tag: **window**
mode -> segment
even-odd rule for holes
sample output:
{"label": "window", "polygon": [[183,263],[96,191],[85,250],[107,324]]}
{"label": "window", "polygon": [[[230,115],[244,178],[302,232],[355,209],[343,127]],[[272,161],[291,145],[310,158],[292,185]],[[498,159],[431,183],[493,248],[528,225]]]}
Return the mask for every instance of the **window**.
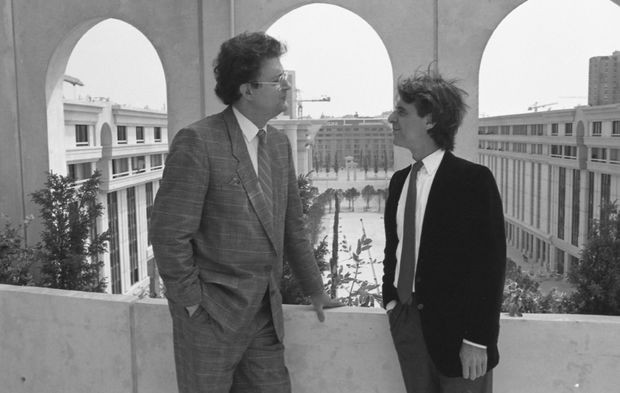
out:
{"label": "window", "polygon": [[558,189],[558,210],[557,237],[560,239],[564,239],[565,212],[566,190],[566,169],[562,167],[559,168]]}
{"label": "window", "polygon": [[91,162],[86,162],[88,163],[69,164],[67,168],[68,176],[74,180],[74,181],[78,181],[86,179],[92,175]]}
{"label": "window", "polygon": [[135,187],[131,187],[127,189],[127,204],[128,208],[127,213],[128,226],[129,244],[130,273],[131,285],[135,284],[139,279],[139,268],[138,251],[137,228],[136,202],[135,191]]}
{"label": "window", "polygon": [[118,207],[116,191],[111,193],[107,194],[108,216],[108,227],[110,239],[109,242],[110,267],[111,275],[110,282],[113,295],[114,294],[121,294],[121,286],[119,238]]}
{"label": "window", "polygon": [[558,135],[558,124],[556,123],[552,123],[551,128],[551,135]]}
{"label": "window", "polygon": [[142,126],[136,126],[136,142],[139,143],[144,143],[144,127]]}
{"label": "window", "polygon": [[575,246],[579,246],[578,242],[579,238],[579,229],[580,207],[580,171],[575,169],[573,171],[572,203],[571,234],[571,244]]}
{"label": "window", "polygon": [[163,165],[162,155],[161,154],[158,154],[154,155],[150,155],[150,166],[152,170],[161,169]]}
{"label": "window", "polygon": [[606,154],[607,150],[604,148],[591,148],[591,161],[596,162],[606,162],[607,156],[606,158]]}
{"label": "window", "polygon": [[154,127],[154,141],[157,142],[161,142],[161,127]]}
{"label": "window", "polygon": [[620,149],[613,148],[611,149],[610,150],[610,155],[609,160],[610,158],[610,163],[615,164],[620,164]]}
{"label": "window", "polygon": [[513,128],[513,135],[527,135],[527,125],[514,125]]}
{"label": "window", "polygon": [[119,159],[113,159],[112,162],[112,172],[113,176],[111,177],[116,178],[126,176],[129,174],[129,163],[127,158],[121,158]]}
{"label": "window", "polygon": [[88,131],[88,127],[87,125],[83,125],[77,124],[79,125],[75,125],[76,146],[88,146],[89,144]]}
{"label": "window", "polygon": [[562,155],[562,146],[560,145],[551,145],[551,156],[554,157],[561,157]]}
{"label": "window", "polygon": [[596,121],[592,123],[592,135],[595,136],[600,136],[602,132],[602,124],[600,121]]}
{"label": "window", "polygon": [[126,144],[127,142],[127,137],[126,126],[117,126],[117,143],[120,144]]}
{"label": "window", "polygon": [[575,146],[564,146],[564,158],[572,159],[576,159],[577,157],[577,147]]}
{"label": "window", "polygon": [[137,156],[131,158],[132,172],[133,174],[145,172],[145,156]]}
{"label": "window", "polygon": [[620,121],[613,121],[612,124],[612,136],[620,136]]}
{"label": "window", "polygon": [[[153,190],[153,184],[154,183],[150,182],[145,184],[146,196],[146,206],[147,228],[147,233],[150,233],[150,225],[153,205],[154,201]],[[147,235],[147,241],[148,245],[151,245],[151,241],[150,236]]]}
{"label": "window", "polygon": [[573,124],[571,123],[565,123],[564,127],[565,135],[566,136],[572,136],[573,132]]}

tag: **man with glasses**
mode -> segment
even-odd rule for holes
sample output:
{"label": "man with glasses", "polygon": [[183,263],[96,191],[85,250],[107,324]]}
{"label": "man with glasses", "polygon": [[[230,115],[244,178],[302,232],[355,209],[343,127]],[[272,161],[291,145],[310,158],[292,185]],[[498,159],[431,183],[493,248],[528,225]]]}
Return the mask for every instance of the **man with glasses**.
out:
{"label": "man with glasses", "polygon": [[174,345],[178,387],[181,393],[211,392],[290,392],[290,378],[284,363],[282,300],[279,289],[284,254],[304,292],[310,297],[319,320],[324,321],[323,307],[336,306],[324,292],[322,279],[310,245],[304,235],[301,205],[290,144],[284,134],[267,125],[268,121],[287,109],[286,97],[290,86],[279,59],[286,50],[281,43],[264,33],[243,33],[223,43],[214,65],[217,95],[227,107],[224,111],[201,120],[179,131],[171,144],[160,188],[154,204],[150,233],[155,256],[165,287],[173,322]]}

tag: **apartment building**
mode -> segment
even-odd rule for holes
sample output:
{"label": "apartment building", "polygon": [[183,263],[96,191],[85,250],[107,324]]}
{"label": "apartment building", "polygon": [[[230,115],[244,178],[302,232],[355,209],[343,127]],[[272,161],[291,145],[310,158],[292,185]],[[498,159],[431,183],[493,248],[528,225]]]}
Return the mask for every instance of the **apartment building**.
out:
{"label": "apartment building", "polygon": [[167,123],[167,114],[161,111],[126,108],[104,100],[74,101],[64,100],[64,142],[67,173],[79,181],[90,176],[95,169],[102,173],[99,200],[105,208],[97,223],[97,232],[109,230],[111,237],[108,247],[108,253],[103,254],[104,266],[102,274],[107,280],[109,293],[120,294],[129,293],[136,294],[145,290],[149,284],[148,268],[153,259],[152,248],[148,241],[148,225],[151,207],[159,185],[168,148]]}
{"label": "apartment building", "polygon": [[589,63],[588,102],[589,105],[594,106],[620,103],[620,51],[614,51],[611,56],[599,56],[590,58]]}
{"label": "apartment building", "polygon": [[605,203],[617,201],[620,196],[620,104],[593,107],[584,106],[571,109],[479,118],[478,141],[478,161],[491,169],[494,174],[503,200],[508,242],[522,252],[529,262],[539,264],[548,271],[566,275],[572,266],[580,257],[580,253],[588,238],[591,224],[600,217],[601,208]]}

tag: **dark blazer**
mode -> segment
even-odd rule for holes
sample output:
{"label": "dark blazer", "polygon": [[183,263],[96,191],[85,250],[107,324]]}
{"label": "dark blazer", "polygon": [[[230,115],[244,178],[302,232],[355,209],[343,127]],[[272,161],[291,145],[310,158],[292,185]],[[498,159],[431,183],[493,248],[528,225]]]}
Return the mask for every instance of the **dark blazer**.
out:
{"label": "dark blazer", "polygon": [[[423,334],[430,355],[440,372],[446,376],[457,377],[462,376],[459,352],[463,339],[487,346],[489,370],[498,364],[499,357],[497,343],[499,331],[499,317],[503,291],[506,256],[504,221],[500,196],[492,173],[486,167],[455,157],[451,152],[446,152],[438,169],[431,187],[422,227],[416,272],[416,293],[415,300],[420,311]],[[392,300],[398,300],[394,281],[398,240],[396,229],[396,214],[399,198],[410,167],[395,172],[391,180],[385,211],[385,225],[386,239],[383,284],[383,301],[385,306]]]}
{"label": "dark blazer", "polygon": [[252,165],[242,132],[230,107],[220,113],[203,119],[179,131],[171,144],[160,188],[153,206],[150,234],[156,261],[166,288],[166,296],[171,302],[185,306],[199,303],[211,317],[228,330],[236,331],[252,320],[260,306],[265,293],[269,293],[274,323],[278,336],[282,339],[283,329],[281,298],[279,289],[284,251],[296,277],[307,295],[323,292],[323,284],[310,244],[305,238],[301,204],[290,144],[286,136],[272,127],[267,127],[267,143],[270,150],[273,194],[273,224],[268,218],[267,203],[259,189],[257,174]]}

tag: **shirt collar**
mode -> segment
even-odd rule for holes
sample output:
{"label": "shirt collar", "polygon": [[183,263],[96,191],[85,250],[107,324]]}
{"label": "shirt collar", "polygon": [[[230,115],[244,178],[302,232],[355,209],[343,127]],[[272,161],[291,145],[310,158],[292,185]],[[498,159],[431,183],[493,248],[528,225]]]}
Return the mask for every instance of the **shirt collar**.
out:
{"label": "shirt collar", "polygon": [[243,134],[247,141],[252,141],[256,137],[259,130],[257,126],[245,116],[236,108],[232,105],[232,109],[235,116]]}
{"label": "shirt collar", "polygon": [[422,161],[424,165],[424,169],[429,175],[433,176],[437,170],[442,160],[446,150],[438,149],[424,158],[423,157]]}

